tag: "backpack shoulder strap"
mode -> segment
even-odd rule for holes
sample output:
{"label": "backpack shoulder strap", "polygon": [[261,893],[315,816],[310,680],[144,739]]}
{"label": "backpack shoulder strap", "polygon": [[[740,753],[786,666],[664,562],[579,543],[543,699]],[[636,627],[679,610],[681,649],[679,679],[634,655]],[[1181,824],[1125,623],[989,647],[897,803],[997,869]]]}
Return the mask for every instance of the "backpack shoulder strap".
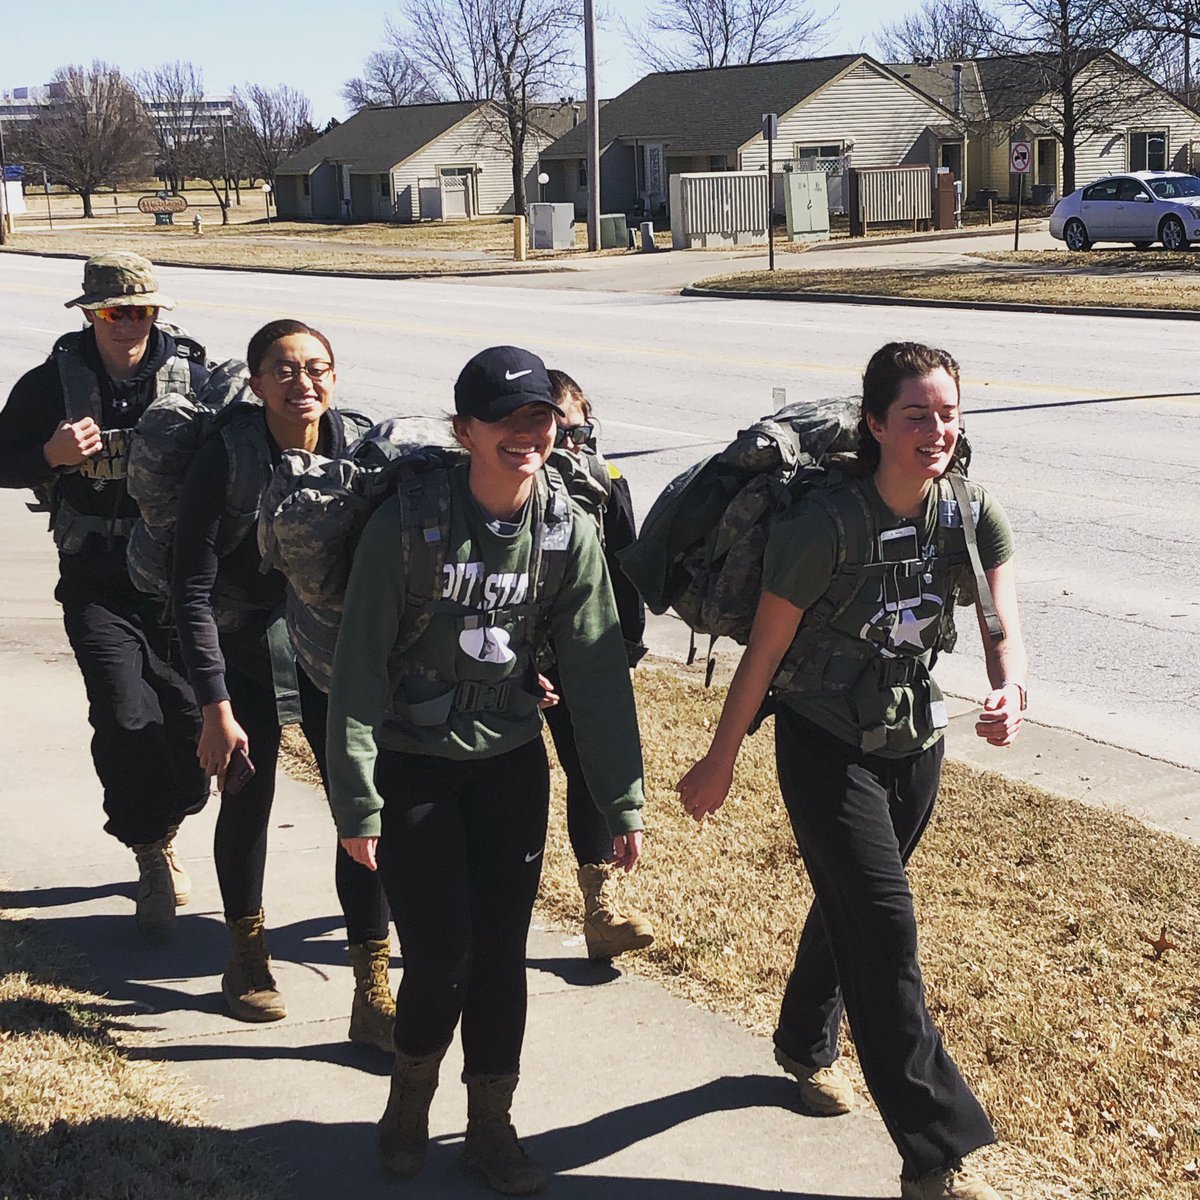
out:
{"label": "backpack shoulder strap", "polygon": [[53,346],[50,357],[57,365],[63,394],[65,416],[66,420],[73,423],[91,417],[99,425],[102,421],[102,402],[97,375],[83,362],[82,347],[83,331],[73,331],[59,337]]}
{"label": "backpack shoulder strap", "polygon": [[443,591],[447,548],[450,535],[451,486],[449,469],[444,467],[422,470],[407,462],[401,462],[397,492],[401,509],[402,539],[401,553],[404,566],[407,606],[395,652],[401,652],[412,646],[427,629]]}
{"label": "backpack shoulder strap", "polygon": [[978,546],[976,526],[969,488],[965,477],[957,471],[951,471],[944,476],[959,509],[967,552],[975,580],[977,596],[989,635],[994,643],[1004,640],[1005,632],[996,612],[994,598],[982,564]]}

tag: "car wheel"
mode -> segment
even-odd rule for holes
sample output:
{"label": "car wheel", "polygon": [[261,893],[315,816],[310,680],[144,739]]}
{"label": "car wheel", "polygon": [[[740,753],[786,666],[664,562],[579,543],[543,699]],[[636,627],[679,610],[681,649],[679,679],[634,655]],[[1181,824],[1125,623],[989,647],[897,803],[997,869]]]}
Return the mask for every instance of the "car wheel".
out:
{"label": "car wheel", "polygon": [[1149,249],[1152,244],[1151,242],[1142,240],[1144,241],[1136,241],[1132,243],[1135,249],[1142,251]]}
{"label": "car wheel", "polygon": [[1069,249],[1073,251],[1085,251],[1090,249],[1092,243],[1083,222],[1077,219],[1072,219],[1066,224],[1063,234],[1064,240]]}
{"label": "car wheel", "polygon": [[1180,219],[1174,216],[1168,216],[1163,219],[1160,228],[1160,239],[1165,249],[1173,251],[1187,250],[1189,244],[1184,225]]}

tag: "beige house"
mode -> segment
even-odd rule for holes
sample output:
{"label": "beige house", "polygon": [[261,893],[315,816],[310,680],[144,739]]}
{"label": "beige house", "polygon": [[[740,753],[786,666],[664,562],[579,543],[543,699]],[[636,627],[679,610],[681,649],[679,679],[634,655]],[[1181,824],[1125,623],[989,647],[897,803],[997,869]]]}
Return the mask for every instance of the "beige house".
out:
{"label": "beige house", "polygon": [[[275,179],[275,193],[279,216],[290,219],[418,221],[428,219],[461,219],[514,212],[512,158],[502,114],[494,103],[467,101],[364,109],[279,165]],[[525,185],[528,198],[537,199],[537,155],[573,118],[569,106],[538,106],[525,147]]]}
{"label": "beige house", "polygon": [[[1018,179],[1023,182],[1023,198],[1050,203],[1063,193],[1063,153],[1060,105],[1052,85],[1052,63],[1041,55],[986,58],[960,63],[892,64],[892,70],[953,109],[956,103],[968,130],[967,176],[971,195],[988,188],[1005,198],[1015,198]],[[1099,53],[1080,74],[1075,91],[1080,123],[1076,143],[1075,186],[1080,187],[1104,176],[1129,170],[1191,170],[1200,164],[1200,115],[1114,53]],[[1010,146],[1013,141],[1029,141],[1032,152],[1032,170],[1023,177],[1010,173]]]}
{"label": "beige house", "polygon": [[[763,113],[778,114],[778,135],[773,151],[777,172],[789,161],[816,159],[830,172],[847,162],[854,167],[912,164],[947,165],[959,176],[965,157],[963,131],[950,109],[867,55],[849,55],[651,74],[608,103],[600,112],[601,210],[657,213],[665,209],[670,175],[725,170],[766,170],[767,149],[762,130]],[[579,124],[542,152],[542,164],[548,175],[547,200],[574,202],[580,212],[587,208],[586,123]]]}

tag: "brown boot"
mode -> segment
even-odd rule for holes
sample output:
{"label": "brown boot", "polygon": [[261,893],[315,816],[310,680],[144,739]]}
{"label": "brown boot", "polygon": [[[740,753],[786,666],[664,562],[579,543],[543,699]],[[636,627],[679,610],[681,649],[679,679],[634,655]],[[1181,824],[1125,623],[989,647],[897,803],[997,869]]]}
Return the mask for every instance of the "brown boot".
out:
{"label": "brown boot", "polygon": [[802,1104],[811,1113],[824,1116],[844,1115],[852,1111],[855,1105],[855,1095],[851,1081],[838,1059],[827,1067],[815,1068],[806,1066],[792,1059],[776,1045],[775,1060],[784,1070],[795,1077],[800,1086],[800,1096]]}
{"label": "brown boot", "polygon": [[653,928],[646,915],[633,909],[623,912],[614,898],[616,880],[609,864],[585,864],[578,868],[577,877],[584,900],[585,912],[583,929],[589,960],[607,960],[627,951],[645,948],[654,942]]}
{"label": "brown boot", "polygon": [[958,1163],[949,1168],[914,1180],[901,1178],[901,1200],[1002,1200],[999,1194],[981,1179],[963,1169],[962,1164]]}
{"label": "brown boot", "polygon": [[377,1150],[379,1160],[384,1169],[394,1176],[406,1179],[413,1178],[420,1170],[424,1162],[428,1141],[428,1114],[437,1087],[440,1065],[449,1045],[424,1056],[410,1056],[396,1049],[388,1102],[378,1126]]}
{"label": "brown boot", "polygon": [[264,929],[264,916],[261,909],[256,915],[226,921],[232,936],[231,958],[222,978],[222,992],[231,1015],[240,1020],[255,1022],[268,1022],[286,1018],[286,1007],[271,973]]}
{"label": "brown boot", "polygon": [[136,923],[142,934],[158,941],[168,936],[174,928],[176,902],[171,871],[166,848],[169,843],[165,840],[132,846],[140,870],[136,896]]}
{"label": "brown boot", "polygon": [[179,829],[178,824],[168,829],[163,846],[163,851],[171,877],[174,900],[176,907],[184,907],[189,901],[192,887],[190,878],[186,870],[177,857],[173,843]]}
{"label": "brown boot", "polygon": [[544,1168],[529,1156],[519,1142],[510,1118],[512,1101],[518,1080],[518,1075],[464,1075],[468,1096],[468,1120],[461,1162],[468,1169],[480,1175],[493,1190],[505,1195],[531,1195],[544,1191],[550,1181]]}
{"label": "brown boot", "polygon": [[349,953],[355,976],[355,987],[348,1036],[352,1042],[372,1046],[390,1054],[394,1051],[393,1032],[395,1005],[389,981],[390,946],[388,938],[378,940],[369,940],[359,944],[350,944]]}

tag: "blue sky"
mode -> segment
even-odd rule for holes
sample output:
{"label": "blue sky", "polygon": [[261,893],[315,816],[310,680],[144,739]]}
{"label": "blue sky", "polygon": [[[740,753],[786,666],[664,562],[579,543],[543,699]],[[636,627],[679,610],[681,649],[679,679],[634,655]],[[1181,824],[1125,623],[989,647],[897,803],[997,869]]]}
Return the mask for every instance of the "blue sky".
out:
{"label": "blue sky", "polygon": [[[248,79],[269,86],[284,82],[308,95],[318,126],[332,116],[348,116],[339,92],[343,80],[358,73],[363,59],[377,44],[385,16],[396,6],[367,0],[291,0],[280,7],[246,0],[200,0],[194,3],[128,4],[60,0],[56,3],[12,5],[0,29],[0,90],[46,82],[58,66],[100,59],[117,65],[128,74],[177,59],[190,60],[203,70],[207,91],[220,93]],[[631,58],[618,18],[645,10],[644,0],[597,0],[611,16],[598,37],[599,91],[603,97],[620,93],[644,73]],[[917,3],[897,5],[878,0],[851,0],[833,15],[826,53],[873,49],[873,32],[881,22]],[[829,12],[833,5],[816,0],[817,11]]]}

